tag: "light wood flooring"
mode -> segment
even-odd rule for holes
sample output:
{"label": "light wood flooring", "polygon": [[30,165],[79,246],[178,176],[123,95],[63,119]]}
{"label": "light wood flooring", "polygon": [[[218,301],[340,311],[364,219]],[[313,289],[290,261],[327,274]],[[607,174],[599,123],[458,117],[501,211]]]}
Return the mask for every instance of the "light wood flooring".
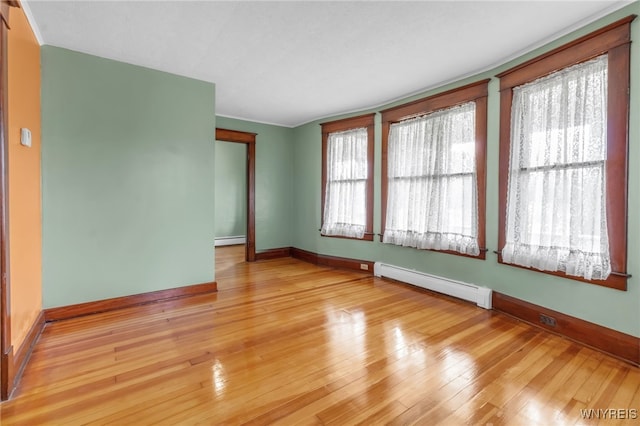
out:
{"label": "light wood flooring", "polygon": [[633,410],[640,410],[640,370],[603,354],[496,313],[404,285],[358,273],[319,267],[289,258],[247,264],[241,261],[242,247],[219,248],[216,271],[219,293],[105,313],[48,324],[34,351],[16,395],[0,407],[2,425],[77,424],[214,424],[347,425],[400,424],[449,425],[472,424],[513,425],[592,424],[638,424],[639,420],[584,420],[580,409],[622,409],[616,415],[633,416]]}

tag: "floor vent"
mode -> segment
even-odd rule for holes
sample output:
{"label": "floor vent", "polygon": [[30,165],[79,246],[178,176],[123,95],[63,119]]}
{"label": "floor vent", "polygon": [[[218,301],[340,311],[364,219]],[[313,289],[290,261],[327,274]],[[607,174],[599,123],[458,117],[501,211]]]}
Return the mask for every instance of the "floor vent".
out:
{"label": "floor vent", "polygon": [[432,275],[400,267],[379,262],[374,263],[374,275],[380,277],[386,277],[444,294],[472,302],[483,308],[488,309],[492,309],[492,290],[488,288]]}

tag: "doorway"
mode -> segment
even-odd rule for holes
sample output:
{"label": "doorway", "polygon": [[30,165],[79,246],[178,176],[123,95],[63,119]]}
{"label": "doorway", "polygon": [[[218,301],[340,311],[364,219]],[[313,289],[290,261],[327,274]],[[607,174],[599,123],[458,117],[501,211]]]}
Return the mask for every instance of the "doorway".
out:
{"label": "doorway", "polygon": [[247,221],[247,200],[246,145],[242,144],[216,140],[215,157],[215,248],[229,246],[246,245]]}
{"label": "doorway", "polygon": [[255,237],[255,141],[258,134],[226,129],[216,128],[216,141],[237,143],[246,145],[246,226],[245,261],[252,262],[256,260]]}

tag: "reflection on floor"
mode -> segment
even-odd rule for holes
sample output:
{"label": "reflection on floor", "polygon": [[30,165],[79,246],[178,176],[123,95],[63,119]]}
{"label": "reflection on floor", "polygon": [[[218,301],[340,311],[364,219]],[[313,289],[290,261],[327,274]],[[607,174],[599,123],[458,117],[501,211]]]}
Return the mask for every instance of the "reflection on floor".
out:
{"label": "reflection on floor", "polygon": [[116,311],[49,324],[36,347],[16,396],[0,406],[2,424],[233,424],[429,424],[512,424],[516,425],[597,424],[584,417],[612,415],[598,410],[617,409],[616,416],[626,416],[622,423],[636,424],[640,400],[640,370],[603,354],[493,312],[466,303],[360,273],[320,267],[289,258],[244,263],[241,246],[216,249],[218,293]]}
{"label": "reflection on floor", "polygon": [[215,264],[216,278],[233,276],[235,273],[240,272],[241,268],[245,268],[245,245],[231,245],[229,246],[220,246],[215,248]]}

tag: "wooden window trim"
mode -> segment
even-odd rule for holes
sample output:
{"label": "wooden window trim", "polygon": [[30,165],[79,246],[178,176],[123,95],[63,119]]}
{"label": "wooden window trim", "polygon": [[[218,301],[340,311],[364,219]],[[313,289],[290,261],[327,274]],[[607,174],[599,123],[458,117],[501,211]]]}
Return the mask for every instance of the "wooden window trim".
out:
{"label": "wooden window trim", "polygon": [[[499,170],[499,243],[498,262],[512,266],[621,290],[627,290],[627,213],[628,129],[630,74],[630,25],[637,15],[631,15],[496,75],[500,80],[500,147]],[[506,245],[506,217],[510,148],[511,114],[513,88],[573,65],[587,61],[603,54],[608,54],[608,81],[607,144],[608,157],[606,161],[607,205],[607,216],[612,273],[606,280],[589,280],[559,272],[541,271],[503,262],[500,250]]]}
{"label": "wooden window trim", "polygon": [[358,128],[367,128],[367,172],[366,195],[366,224],[364,238],[354,238],[350,237],[322,235],[324,237],[373,241],[373,209],[374,187],[373,183],[374,169],[374,123],[375,113],[367,114],[333,121],[320,124],[322,129],[322,160],[321,205],[321,227],[324,219],[325,198],[327,179],[327,161],[328,135],[332,133]]}
{"label": "wooden window trim", "polygon": [[486,232],[485,228],[486,212],[486,177],[487,111],[488,85],[490,79],[486,79],[457,88],[381,111],[382,117],[382,145],[381,198],[381,227],[383,235],[386,228],[386,215],[388,191],[388,173],[387,169],[388,157],[388,137],[391,124],[423,115],[442,109],[452,107],[474,101],[476,105],[476,160],[478,207],[478,242],[480,249],[480,254],[476,256],[460,253],[455,251],[428,249],[433,251],[484,260],[486,256]]}

